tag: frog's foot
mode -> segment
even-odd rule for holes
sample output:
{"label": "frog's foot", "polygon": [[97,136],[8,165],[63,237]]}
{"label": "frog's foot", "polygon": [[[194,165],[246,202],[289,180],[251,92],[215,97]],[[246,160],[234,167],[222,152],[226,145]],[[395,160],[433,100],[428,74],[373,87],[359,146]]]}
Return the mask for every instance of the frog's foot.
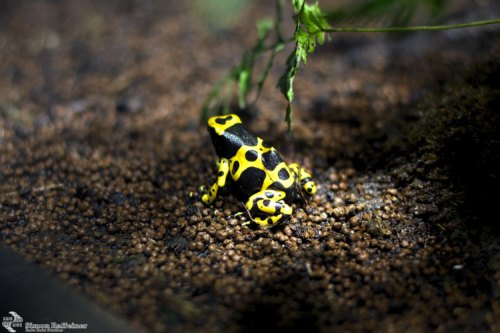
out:
{"label": "frog's foot", "polygon": [[315,182],[310,178],[305,178],[302,182],[301,180],[302,187],[306,192],[307,193],[311,195],[316,193],[316,191],[317,191]]}
{"label": "frog's foot", "polygon": [[269,228],[274,226],[283,221],[287,220],[291,215],[293,211],[291,207],[283,200],[286,196],[285,192],[274,190],[268,190],[270,189],[258,192],[250,197],[245,205],[249,213],[251,220],[263,227]]}
{"label": "frog's foot", "polygon": [[199,190],[201,193],[201,199],[203,203],[208,205],[212,203],[215,199],[216,198],[219,187],[216,182],[210,187],[209,191],[205,186],[201,186],[200,185]]}

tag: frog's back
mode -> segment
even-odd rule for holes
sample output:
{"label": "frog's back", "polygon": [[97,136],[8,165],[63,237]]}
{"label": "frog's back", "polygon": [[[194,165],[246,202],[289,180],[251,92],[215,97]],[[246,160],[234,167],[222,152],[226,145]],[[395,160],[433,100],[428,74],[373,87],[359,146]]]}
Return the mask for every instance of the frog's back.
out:
{"label": "frog's back", "polygon": [[236,154],[231,160],[230,170],[231,176],[234,182],[234,189],[236,194],[240,200],[246,200],[252,195],[260,191],[268,189],[273,189],[282,191],[286,193],[286,199],[291,199],[294,195],[296,191],[294,184],[295,180],[294,175],[289,169],[277,151],[273,148],[265,143],[262,139],[257,137],[257,144],[252,146],[248,145],[241,146]]}

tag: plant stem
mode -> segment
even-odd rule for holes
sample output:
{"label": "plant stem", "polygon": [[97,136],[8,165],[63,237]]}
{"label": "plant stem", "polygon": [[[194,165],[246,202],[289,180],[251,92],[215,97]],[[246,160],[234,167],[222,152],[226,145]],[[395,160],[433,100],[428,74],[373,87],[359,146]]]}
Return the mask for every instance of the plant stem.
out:
{"label": "plant stem", "polygon": [[330,33],[335,32],[362,32],[366,33],[383,32],[402,32],[425,31],[436,31],[454,29],[475,27],[494,24],[500,24],[500,19],[493,19],[489,20],[477,21],[467,23],[453,24],[448,25],[426,26],[395,27],[377,28],[364,28],[342,27],[326,29],[322,29],[322,31]]}

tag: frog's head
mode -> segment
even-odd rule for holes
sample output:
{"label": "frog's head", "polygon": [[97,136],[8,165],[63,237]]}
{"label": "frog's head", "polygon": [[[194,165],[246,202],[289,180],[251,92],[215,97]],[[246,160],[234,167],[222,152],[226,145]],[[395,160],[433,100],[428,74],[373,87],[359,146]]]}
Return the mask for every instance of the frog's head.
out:
{"label": "frog's head", "polygon": [[234,156],[241,145],[241,130],[243,127],[241,120],[237,115],[233,114],[227,114],[229,115],[213,116],[208,121],[208,130],[217,154],[220,158],[230,158]]}
{"label": "frog's head", "polygon": [[227,114],[229,115],[214,116],[208,119],[208,127],[210,132],[214,131],[218,136],[223,136],[225,131],[229,128],[236,124],[242,124],[241,120],[238,115],[232,114]]}

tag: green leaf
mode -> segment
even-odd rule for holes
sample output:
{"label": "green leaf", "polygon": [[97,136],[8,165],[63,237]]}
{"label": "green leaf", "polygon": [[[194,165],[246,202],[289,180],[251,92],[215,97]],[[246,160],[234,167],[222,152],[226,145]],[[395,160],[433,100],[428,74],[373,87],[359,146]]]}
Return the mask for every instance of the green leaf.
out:
{"label": "green leaf", "polygon": [[291,2],[295,13],[297,14],[297,13],[301,12],[302,9],[304,5],[305,0],[292,0]]}
{"label": "green leaf", "polygon": [[322,44],[325,39],[325,35],[324,30],[331,28],[326,19],[317,2],[312,5],[304,3],[298,15],[296,30],[294,36],[297,45],[296,50],[297,55],[305,64],[307,61],[307,54],[314,52],[317,43]]}
{"label": "green leaf", "polygon": [[278,86],[280,90],[286,99],[289,103],[293,101],[294,96],[293,87],[293,82],[297,73],[300,60],[298,62],[297,51],[297,47],[289,56],[287,60],[287,67],[285,71],[280,78],[278,82]]}
{"label": "green leaf", "polygon": [[287,122],[288,128],[288,132],[291,132],[292,124],[292,118],[293,108],[291,103],[288,103],[286,111],[285,121]]}
{"label": "green leaf", "polygon": [[325,39],[325,33],[321,31],[330,27],[317,3],[310,5],[302,1],[291,0],[297,14],[296,19],[296,29],[294,34],[294,38],[296,42],[295,48],[289,56],[287,60],[287,68],[278,81],[278,87],[288,102],[286,118],[290,130],[291,124],[292,104],[294,97],[294,91],[293,87],[295,78],[298,72],[301,62],[307,64],[307,55],[314,51],[317,43],[323,43]]}
{"label": "green leaf", "polygon": [[238,103],[240,108],[242,109],[246,107],[246,97],[248,94],[250,89],[251,79],[250,72],[246,69],[243,70],[239,72],[238,89],[239,87],[238,94]]}
{"label": "green leaf", "polygon": [[291,131],[292,120],[291,116],[293,109],[292,104],[294,97],[294,92],[293,87],[294,81],[299,69],[301,59],[302,59],[305,52],[297,43],[296,47],[289,56],[287,60],[287,67],[285,71],[280,78],[278,82],[278,86],[281,92],[284,96],[288,102],[287,107],[286,116],[285,118],[287,122],[288,126],[288,131]]}
{"label": "green leaf", "polygon": [[269,32],[273,29],[274,25],[274,24],[273,20],[269,18],[267,18],[260,20],[257,24],[257,31],[258,41],[262,41],[266,39]]}
{"label": "green leaf", "polygon": [[311,5],[309,4],[305,4],[302,10],[299,15],[299,21],[303,26],[308,33],[314,34],[321,33],[321,30],[327,29],[331,27],[326,19],[325,14],[321,10],[319,6],[318,2]]}

